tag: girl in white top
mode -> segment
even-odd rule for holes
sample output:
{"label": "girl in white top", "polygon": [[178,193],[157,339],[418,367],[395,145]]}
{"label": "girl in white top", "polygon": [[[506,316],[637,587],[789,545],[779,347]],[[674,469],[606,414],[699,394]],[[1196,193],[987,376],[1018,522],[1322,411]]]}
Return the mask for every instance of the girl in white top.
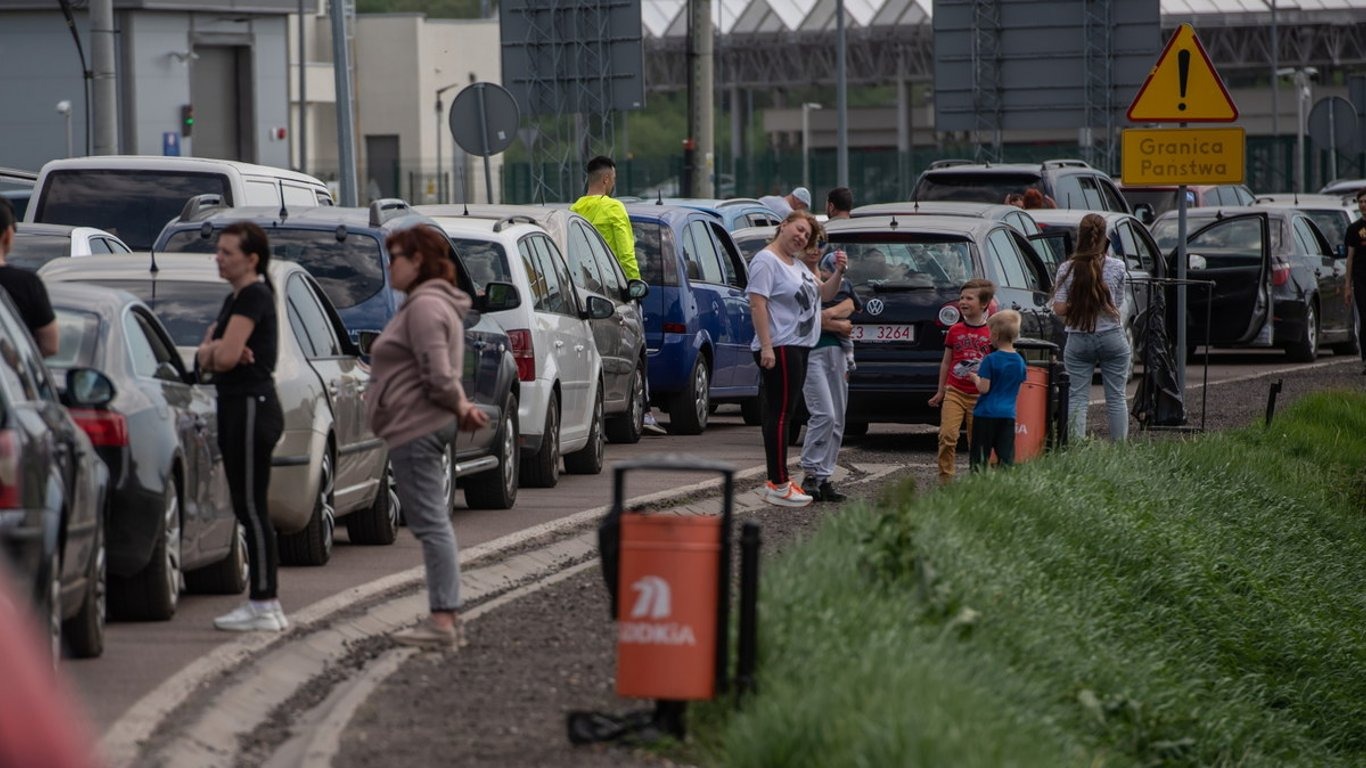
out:
{"label": "girl in white top", "polygon": [[1076,250],[1058,271],[1052,309],[1066,321],[1067,337],[1064,353],[1064,365],[1071,382],[1069,405],[1070,433],[1078,439],[1085,437],[1090,382],[1095,369],[1099,367],[1104,387],[1110,440],[1121,441],[1127,439],[1128,415],[1125,391],[1131,357],[1130,345],[1121,325],[1125,294],[1126,267],[1123,261],[1107,255],[1107,227],[1105,219],[1097,214],[1086,214],[1079,223]]}
{"label": "girl in white top", "polygon": [[787,474],[786,435],[801,397],[807,362],[807,354],[820,337],[820,301],[832,299],[838,291],[846,264],[841,254],[832,277],[823,282],[801,261],[801,255],[821,234],[820,224],[806,211],[795,211],[780,224],[773,240],[750,261],[747,291],[755,332],[751,348],[759,365],[765,402],[762,425],[769,481],[760,492],[766,502],[782,506],[805,506],[813,500],[791,481]]}

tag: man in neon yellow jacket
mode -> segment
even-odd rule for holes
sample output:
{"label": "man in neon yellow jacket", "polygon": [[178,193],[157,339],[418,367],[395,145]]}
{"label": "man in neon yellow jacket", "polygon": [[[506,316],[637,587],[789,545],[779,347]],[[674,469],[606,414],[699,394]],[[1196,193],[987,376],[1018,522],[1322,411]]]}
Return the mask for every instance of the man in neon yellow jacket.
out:
{"label": "man in neon yellow jacket", "polygon": [[597,156],[588,162],[586,169],[588,174],[587,192],[570,207],[572,211],[581,215],[591,223],[602,236],[618,261],[628,279],[641,279],[635,252],[634,234],[624,204],[610,196],[615,186],[616,170],[614,161],[605,156]]}

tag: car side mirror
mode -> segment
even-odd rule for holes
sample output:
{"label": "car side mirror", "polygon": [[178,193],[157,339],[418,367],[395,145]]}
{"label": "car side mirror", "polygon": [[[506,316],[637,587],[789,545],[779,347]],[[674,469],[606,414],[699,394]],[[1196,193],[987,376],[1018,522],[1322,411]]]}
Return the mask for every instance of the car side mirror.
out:
{"label": "car side mirror", "polygon": [[611,301],[603,297],[596,295],[589,295],[586,302],[587,306],[586,310],[584,314],[584,318],[593,320],[611,318],[615,311],[615,307]]}
{"label": "car side mirror", "polygon": [[1203,270],[1207,268],[1207,259],[1201,255],[1187,253],[1188,264],[1187,267],[1190,270]]}
{"label": "car side mirror", "polygon": [[1139,203],[1134,206],[1133,215],[1146,226],[1151,224],[1155,219],[1154,210],[1150,204],[1146,203]]}
{"label": "car side mirror", "polygon": [[108,407],[115,397],[116,391],[114,384],[103,372],[92,368],[71,368],[66,373],[66,385],[61,397],[62,404],[71,407],[101,409]]}
{"label": "car side mirror", "polygon": [[357,337],[357,345],[363,355],[370,356],[374,344],[380,336],[380,332],[372,330],[363,330],[358,332]]}
{"label": "car side mirror", "polygon": [[499,281],[492,281],[485,284],[484,293],[477,305],[482,312],[495,312],[513,309],[521,305],[521,300],[518,290],[513,284]]}
{"label": "car side mirror", "polygon": [[1345,244],[1339,243],[1334,247],[1334,259],[1346,259],[1346,248]]}
{"label": "car side mirror", "polygon": [[638,279],[629,279],[624,293],[626,300],[637,300],[642,299],[649,294],[649,285],[643,281]]}
{"label": "car side mirror", "polygon": [[168,381],[179,382],[184,380],[180,370],[172,363],[167,361],[161,361],[157,366],[153,374],[154,378]]}

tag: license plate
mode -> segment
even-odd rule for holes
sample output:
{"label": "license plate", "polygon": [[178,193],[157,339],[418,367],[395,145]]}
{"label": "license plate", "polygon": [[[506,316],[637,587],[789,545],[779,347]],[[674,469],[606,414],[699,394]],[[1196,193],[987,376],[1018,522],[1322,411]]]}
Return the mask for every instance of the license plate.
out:
{"label": "license plate", "polygon": [[854,341],[865,342],[915,341],[915,325],[907,325],[860,324],[852,327],[851,337]]}

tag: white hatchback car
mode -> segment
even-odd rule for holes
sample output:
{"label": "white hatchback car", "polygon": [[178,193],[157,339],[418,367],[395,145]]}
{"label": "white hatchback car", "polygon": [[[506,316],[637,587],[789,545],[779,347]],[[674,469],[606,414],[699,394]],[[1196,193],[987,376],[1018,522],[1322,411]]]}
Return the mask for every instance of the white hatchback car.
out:
{"label": "white hatchback car", "polygon": [[532,487],[552,487],[557,484],[562,456],[565,471],[576,474],[598,474],[602,471],[605,440],[603,366],[589,321],[610,318],[615,312],[612,302],[598,295],[579,296],[562,253],[545,229],[524,217],[458,217],[433,217],[449,237],[460,242],[456,249],[478,286],[494,279],[515,284],[524,301],[514,309],[490,313],[507,331],[521,383],[519,414],[522,450],[521,485]]}

